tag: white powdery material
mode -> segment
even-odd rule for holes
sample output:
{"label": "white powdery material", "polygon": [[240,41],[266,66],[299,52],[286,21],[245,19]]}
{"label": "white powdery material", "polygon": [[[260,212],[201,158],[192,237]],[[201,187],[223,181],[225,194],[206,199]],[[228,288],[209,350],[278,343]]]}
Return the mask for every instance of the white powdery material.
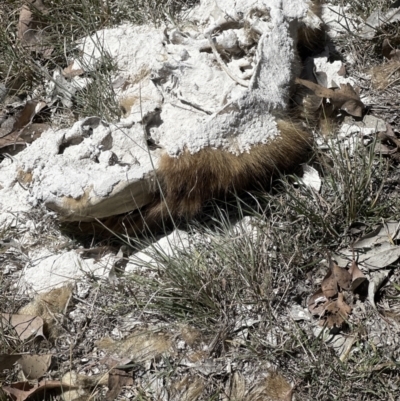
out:
{"label": "white powdery material", "polygon": [[[306,15],[308,7],[306,2],[273,0],[275,1],[238,1],[233,8],[231,1],[216,1],[211,20],[210,27],[206,30],[211,32],[224,22],[220,14],[216,10],[224,10],[224,17],[229,16],[245,15],[255,8],[269,10],[270,22],[257,21],[258,29],[263,30],[257,49],[257,62],[248,88],[236,99],[208,118],[188,112],[179,114],[181,118],[173,118],[169,125],[167,121],[169,109],[165,110],[164,125],[160,127],[160,133],[154,132],[160,144],[171,156],[177,156],[185,149],[192,153],[197,152],[205,147],[210,147],[224,149],[236,154],[250,150],[253,145],[267,143],[279,135],[274,116],[276,112],[286,108],[289,94],[290,83],[293,77],[296,62],[295,57],[295,39],[290,35],[297,31],[290,26]],[[207,1],[206,6],[210,7]],[[214,90],[214,94],[219,92]]]}
{"label": "white powdery material", "polygon": [[[93,194],[99,197],[108,197],[120,181],[139,180],[152,169],[142,130],[124,129],[114,126],[108,127],[101,123],[94,128],[90,137],[84,138],[80,127],[86,123],[78,121],[71,129],[55,131],[51,129],[47,131],[29,147],[18,155],[18,160],[24,170],[33,172],[33,181],[30,191],[29,201],[35,205],[37,201],[50,202],[64,196],[78,199],[85,195],[87,189],[93,190]],[[105,165],[95,161],[104,148],[104,143],[109,135],[113,150],[121,164]],[[134,143],[137,147],[134,152],[134,156],[129,157],[129,148]],[[82,139],[81,143],[73,144],[73,140]],[[129,169],[125,164],[133,164],[135,168]],[[62,154],[60,149],[66,145],[68,145]]]}
{"label": "white powdery material", "polygon": [[[279,135],[274,115],[287,107],[288,93],[296,64],[295,53],[296,27],[299,20],[307,17],[308,1],[295,0],[205,0],[190,13],[189,20],[198,24],[198,28],[183,33],[175,29],[165,38],[161,31],[147,27],[132,27],[126,25],[113,29],[98,32],[95,37],[85,39],[83,45],[87,66],[93,65],[102,57],[94,39],[100,37],[104,47],[118,64],[119,75],[134,82],[141,71],[152,71],[150,76],[135,83],[126,90],[117,92],[121,98],[134,97],[142,99],[132,106],[131,114],[136,122],[141,122],[141,117],[154,113],[158,110],[162,123],[151,127],[149,131],[154,142],[173,156],[177,156],[185,149],[193,153],[205,147],[224,149],[236,154],[247,151],[254,145],[267,143]],[[248,88],[241,87],[218,65],[213,54],[205,50],[210,48],[206,35],[213,34],[220,52],[228,51],[234,53],[235,46],[244,45],[240,53],[247,52],[245,20],[260,37],[257,50],[250,61],[243,57],[241,63],[234,57],[238,64],[249,64],[253,72]],[[224,27],[226,20],[240,21],[238,30]]]}

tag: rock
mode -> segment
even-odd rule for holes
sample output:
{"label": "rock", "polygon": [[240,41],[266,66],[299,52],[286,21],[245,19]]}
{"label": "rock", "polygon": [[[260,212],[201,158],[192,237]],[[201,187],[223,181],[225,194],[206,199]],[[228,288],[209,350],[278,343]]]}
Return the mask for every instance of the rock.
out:
{"label": "rock", "polygon": [[134,272],[140,270],[145,270],[151,267],[157,267],[159,262],[165,257],[176,258],[179,254],[180,251],[187,250],[189,249],[189,235],[184,231],[180,230],[176,230],[164,237],[140,251],[130,256],[129,261],[125,269],[126,273]]}
{"label": "rock", "polygon": [[42,250],[34,255],[30,255],[33,261],[25,269],[24,274],[19,283],[18,290],[25,293],[33,294],[50,291],[51,289],[62,287],[70,283],[73,283],[88,274],[93,276],[106,278],[109,270],[112,266],[107,266],[107,258],[104,258],[104,263],[99,264],[93,259],[82,259],[77,252],[73,250],[57,254],[53,254],[46,250]]}
{"label": "rock", "polygon": [[[295,48],[294,28],[299,21],[307,17],[308,3],[304,1],[264,1],[219,1],[206,0],[191,11],[186,29],[163,30],[152,27],[123,25],[116,28],[103,30],[80,41],[80,48],[83,58],[75,61],[69,67],[71,71],[95,72],[107,52],[117,65],[118,72],[110,78],[125,117],[116,123],[103,121],[100,117],[90,117],[76,123],[69,129],[49,129],[38,139],[15,157],[15,169],[7,176],[12,188],[17,187],[16,174],[26,176],[26,198],[33,207],[41,204],[58,213],[62,221],[90,221],[120,214],[140,208],[152,200],[153,189],[157,186],[154,172],[157,168],[160,156],[165,153],[177,158],[184,150],[194,153],[206,147],[216,148],[237,154],[249,151],[254,145],[270,143],[279,137],[275,116],[288,106],[289,92],[294,72],[299,68]],[[85,86],[78,82],[83,77],[71,74],[71,97],[57,92],[69,105],[75,93]],[[54,98],[55,87],[48,84],[49,98]],[[57,77],[67,83],[67,79],[57,72]],[[1,163],[0,170],[2,176],[5,167]],[[226,14],[232,19],[228,24]]]}

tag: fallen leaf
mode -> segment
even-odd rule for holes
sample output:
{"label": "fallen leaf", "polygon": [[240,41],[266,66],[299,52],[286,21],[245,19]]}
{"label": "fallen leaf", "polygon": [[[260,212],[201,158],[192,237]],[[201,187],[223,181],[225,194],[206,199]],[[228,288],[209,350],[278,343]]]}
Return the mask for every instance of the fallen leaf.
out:
{"label": "fallen leaf", "polygon": [[354,243],[354,249],[372,248],[377,245],[382,243],[389,242],[393,243],[393,241],[400,238],[400,222],[394,221],[390,221],[383,224],[381,224],[374,230],[370,233],[364,236]]}
{"label": "fallen leaf", "polygon": [[376,32],[376,28],[380,27],[386,24],[395,22],[400,20],[400,8],[390,8],[387,12],[383,13],[381,8],[375,9],[367,19],[364,26],[358,35],[362,38],[367,39],[373,39]]}
{"label": "fallen leaf", "polygon": [[52,355],[50,354],[44,354],[40,355],[22,355],[18,362],[21,367],[26,379],[31,380],[38,379],[44,376],[48,369],[51,363]]}
{"label": "fallen leaf", "polygon": [[47,105],[44,101],[37,101],[31,100],[26,102],[22,110],[19,111],[16,115],[16,120],[13,126],[12,131],[19,130],[24,127],[28,124],[32,122],[33,118],[43,110]]}
{"label": "fallen leaf", "polygon": [[72,287],[69,285],[53,289],[48,292],[38,294],[34,299],[19,310],[19,314],[30,315],[34,315],[40,317],[45,324],[44,329],[46,335],[55,338],[59,331],[59,326],[56,314],[60,319],[64,315],[72,296]]}
{"label": "fallen leaf", "polygon": [[366,277],[358,267],[358,266],[354,259],[349,270],[349,272],[351,276],[351,290],[353,291],[357,288],[364,282],[368,279]]}
{"label": "fallen leaf", "polygon": [[336,109],[340,109],[345,111],[349,114],[356,117],[362,117],[364,105],[360,99],[359,95],[350,84],[341,84],[340,89],[329,89],[317,84],[310,81],[305,80],[298,78],[296,78],[295,82],[308,88],[313,91],[314,94],[320,97],[330,99],[330,100]]}
{"label": "fallen leaf", "polygon": [[[27,143],[31,143],[41,135],[41,133],[49,127],[47,124],[42,124],[32,123],[32,122],[36,115],[40,113],[47,105],[44,101],[35,101],[31,100],[26,102],[23,108],[19,111],[11,118],[7,119],[6,123],[2,125],[2,134],[0,138],[0,149],[4,152],[14,154],[25,147]],[[9,122],[13,122],[11,127]],[[16,152],[14,150],[18,148]]]}
{"label": "fallen leaf", "polygon": [[41,21],[40,14],[45,14],[49,11],[47,9],[41,0],[27,0],[22,7],[19,15],[19,19],[17,27],[17,37],[21,43],[31,51],[35,51],[42,54],[46,57],[50,56],[54,48],[44,45],[45,33],[46,25]]}
{"label": "fallen leaf", "polygon": [[77,67],[76,63],[73,61],[71,61],[68,66],[63,69],[62,72],[63,76],[70,79],[76,77],[74,76],[79,76],[83,74],[84,74],[85,71],[82,69]]}
{"label": "fallen leaf", "polygon": [[309,310],[313,315],[322,316],[325,310],[325,305],[328,300],[321,289],[319,289],[311,296],[308,302],[308,308]]}
{"label": "fallen leaf", "polygon": [[378,273],[373,274],[372,278],[370,280],[368,288],[368,300],[374,309],[376,309],[375,298],[376,294],[380,288],[382,284],[386,279],[388,276],[390,272],[390,270],[385,270]]}
{"label": "fallen leaf", "polygon": [[332,298],[336,296],[338,292],[338,285],[337,280],[331,269],[330,269],[323,280],[321,284],[321,287],[322,291],[326,298]]}
{"label": "fallen leaf", "polygon": [[26,340],[33,336],[44,336],[43,331],[43,319],[37,316],[18,314],[12,314],[2,313],[1,316],[3,325],[9,325],[14,328],[21,340]]}
{"label": "fallen leaf", "polygon": [[122,370],[116,369],[112,369],[109,374],[108,386],[109,390],[106,394],[106,400],[109,401],[114,400],[121,393],[122,387],[127,386],[132,386],[134,382],[133,380],[132,373],[126,372]]}
{"label": "fallen leaf", "polygon": [[[396,262],[400,257],[400,246],[392,244],[388,242],[384,242],[370,249],[366,250],[358,250],[357,255],[357,259],[358,265],[362,268],[366,268],[370,270],[376,270],[384,268]],[[343,249],[340,253],[342,258],[346,258],[351,261],[352,252],[347,249]],[[347,264],[346,259],[342,259],[344,260],[340,260],[341,266]]]}
{"label": "fallen leaf", "polygon": [[349,272],[345,269],[341,268],[336,264],[332,262],[332,273],[337,283],[340,287],[341,289],[345,289],[346,290],[350,289],[351,283],[351,276]]}
{"label": "fallen leaf", "polygon": [[50,390],[55,390],[68,389],[69,387],[59,381],[51,381],[43,380],[35,385],[31,383],[26,381],[22,382],[15,382],[8,386],[2,386],[2,390],[10,396],[12,400],[17,401],[24,401],[33,395],[38,395],[39,393],[46,392],[46,393]]}
{"label": "fallen leaf", "polygon": [[370,250],[366,254],[360,255],[358,259],[359,263],[371,270],[375,270],[379,269],[384,268],[392,264],[398,260],[400,256],[400,246],[392,245],[389,243],[384,243],[379,246],[377,246]]}
{"label": "fallen leaf", "polygon": [[326,320],[327,322],[327,326],[330,328],[335,327],[340,328],[347,318],[351,311],[351,307],[345,303],[343,293],[339,293],[337,300],[333,301],[329,304],[325,308],[327,316]]}
{"label": "fallen leaf", "polygon": [[25,148],[27,144],[31,143],[40,137],[42,133],[48,129],[49,125],[42,123],[32,123],[23,128],[19,131],[12,132],[5,135],[0,138],[0,153],[8,153],[14,155]]}

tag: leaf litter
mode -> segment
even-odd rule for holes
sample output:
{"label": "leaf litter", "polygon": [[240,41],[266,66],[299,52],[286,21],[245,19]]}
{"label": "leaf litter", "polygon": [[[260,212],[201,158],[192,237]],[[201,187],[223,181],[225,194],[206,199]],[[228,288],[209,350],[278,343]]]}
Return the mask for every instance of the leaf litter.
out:
{"label": "leaf litter", "polygon": [[323,280],[319,289],[309,298],[308,305],[309,310],[313,315],[319,317],[319,325],[325,325],[329,328],[341,328],[346,321],[352,310],[351,306],[346,301],[345,292],[355,291],[366,278],[360,270],[354,260],[349,270],[340,267],[329,257],[329,270]]}

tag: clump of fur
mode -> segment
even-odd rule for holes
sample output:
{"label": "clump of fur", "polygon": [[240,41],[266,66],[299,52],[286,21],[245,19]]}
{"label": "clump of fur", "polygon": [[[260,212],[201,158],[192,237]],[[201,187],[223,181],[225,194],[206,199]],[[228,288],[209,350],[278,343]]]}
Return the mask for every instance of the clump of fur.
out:
{"label": "clump of fur", "polygon": [[239,193],[257,187],[268,187],[273,177],[290,170],[302,162],[310,149],[312,137],[299,123],[295,123],[288,120],[279,120],[277,124],[281,135],[269,143],[253,146],[250,151],[237,155],[219,149],[205,148],[194,154],[186,152],[176,159],[166,154],[162,156],[156,176],[161,188],[156,195],[157,199],[148,209],[146,215],[153,220],[163,219],[169,217],[178,217],[191,218],[201,211],[205,201],[212,199],[221,199],[232,193]]}

